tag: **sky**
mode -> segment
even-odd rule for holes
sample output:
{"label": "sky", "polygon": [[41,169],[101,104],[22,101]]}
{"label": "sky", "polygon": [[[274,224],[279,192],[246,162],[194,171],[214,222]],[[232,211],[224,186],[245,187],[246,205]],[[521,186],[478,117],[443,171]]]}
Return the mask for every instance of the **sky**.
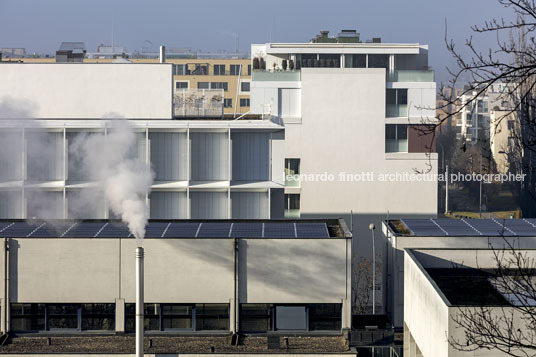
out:
{"label": "sky", "polygon": [[[184,47],[206,51],[226,50],[235,51],[234,33],[239,35],[240,51],[249,52],[250,43],[281,42],[307,42],[322,30],[330,30],[330,35],[335,35],[342,29],[356,29],[361,35],[362,41],[380,36],[383,42],[421,43],[429,45],[429,64],[436,72],[436,82],[446,82],[450,78],[445,68],[456,66],[445,47],[445,24],[448,24],[448,38],[454,40],[459,49],[472,33],[470,27],[493,18],[509,17],[511,10],[506,9],[495,0],[275,0],[266,1],[246,0],[154,0],[148,1],[126,0],[0,0],[0,47],[24,47],[28,53],[54,53],[62,41],[83,41],[89,51],[95,51],[98,44],[111,44],[113,32],[114,45],[127,47],[129,51],[139,50],[151,42],[155,49],[162,44],[171,47]],[[483,50],[495,46],[497,38],[488,36],[478,43]]]}

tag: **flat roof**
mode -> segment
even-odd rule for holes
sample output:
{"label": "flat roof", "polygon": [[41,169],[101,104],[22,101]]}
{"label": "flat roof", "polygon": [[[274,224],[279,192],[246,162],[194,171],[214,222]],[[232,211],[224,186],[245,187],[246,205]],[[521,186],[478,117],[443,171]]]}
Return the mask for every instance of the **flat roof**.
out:
{"label": "flat roof", "polygon": [[[347,238],[352,237],[343,220],[331,219],[324,220],[150,220],[146,226],[146,239],[156,238],[172,239],[182,238],[265,238],[269,239],[278,238],[311,239],[334,238]],[[118,220],[85,220],[81,221],[69,220],[52,220],[48,221],[38,220],[0,220],[0,237],[7,238],[133,238],[126,225]]]}
{"label": "flat roof", "polygon": [[473,237],[477,236],[496,237],[536,237],[536,218],[510,219],[461,219],[439,218],[432,218],[428,219],[401,219],[385,221],[383,222],[394,236],[438,237],[453,236],[464,236]]}

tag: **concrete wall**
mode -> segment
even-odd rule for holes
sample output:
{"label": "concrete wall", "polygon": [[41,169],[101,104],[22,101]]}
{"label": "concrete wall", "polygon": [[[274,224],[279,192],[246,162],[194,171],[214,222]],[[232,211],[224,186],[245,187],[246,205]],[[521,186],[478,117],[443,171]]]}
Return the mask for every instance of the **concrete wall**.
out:
{"label": "concrete wall", "polygon": [[433,283],[423,271],[417,262],[410,256],[406,254],[404,260],[404,267],[405,271],[404,278],[404,335],[404,354],[413,357],[417,356],[417,349],[426,357],[445,357],[450,356],[449,351],[449,344],[447,339],[449,322],[449,309],[446,303],[438,293]]}
{"label": "concrete wall", "polygon": [[0,103],[9,105],[14,113],[0,113],[0,117],[20,116],[43,119],[85,119],[115,116],[136,119],[172,119],[172,97],[173,91],[172,66],[168,64],[81,64],[20,63],[22,64],[4,64],[0,66]]}

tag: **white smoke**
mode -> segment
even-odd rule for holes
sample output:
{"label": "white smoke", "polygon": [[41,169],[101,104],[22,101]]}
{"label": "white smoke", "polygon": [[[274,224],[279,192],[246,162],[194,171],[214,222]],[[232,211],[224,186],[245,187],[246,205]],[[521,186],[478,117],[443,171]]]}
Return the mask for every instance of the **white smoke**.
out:
{"label": "white smoke", "polygon": [[146,198],[149,193],[153,179],[153,174],[148,164],[138,158],[136,154],[137,142],[137,136],[133,129],[125,119],[115,119],[110,121],[111,127],[107,135],[80,135],[75,138],[69,154],[76,155],[82,170],[91,175],[98,183],[112,211],[122,219],[136,239],[137,245],[141,246],[145,233],[145,228],[148,218],[148,211],[146,203]]}

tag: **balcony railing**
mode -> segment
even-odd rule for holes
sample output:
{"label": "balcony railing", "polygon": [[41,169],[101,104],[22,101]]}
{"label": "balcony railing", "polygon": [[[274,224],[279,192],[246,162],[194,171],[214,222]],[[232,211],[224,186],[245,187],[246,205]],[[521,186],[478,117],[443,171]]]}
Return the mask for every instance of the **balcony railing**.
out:
{"label": "balcony railing", "polygon": [[274,71],[254,70],[252,73],[252,81],[301,81],[301,73],[299,70],[289,71]]}
{"label": "balcony railing", "polygon": [[387,71],[387,82],[434,82],[434,71],[430,70],[396,70],[392,72]]}
{"label": "balcony railing", "polygon": [[387,118],[398,117],[407,117],[408,115],[408,108],[407,104],[387,104],[386,107],[386,116]]}
{"label": "balcony railing", "polygon": [[185,89],[183,90],[176,90],[173,98],[174,112],[175,117],[223,117],[224,109],[224,93],[223,89],[212,90],[204,89]]}

